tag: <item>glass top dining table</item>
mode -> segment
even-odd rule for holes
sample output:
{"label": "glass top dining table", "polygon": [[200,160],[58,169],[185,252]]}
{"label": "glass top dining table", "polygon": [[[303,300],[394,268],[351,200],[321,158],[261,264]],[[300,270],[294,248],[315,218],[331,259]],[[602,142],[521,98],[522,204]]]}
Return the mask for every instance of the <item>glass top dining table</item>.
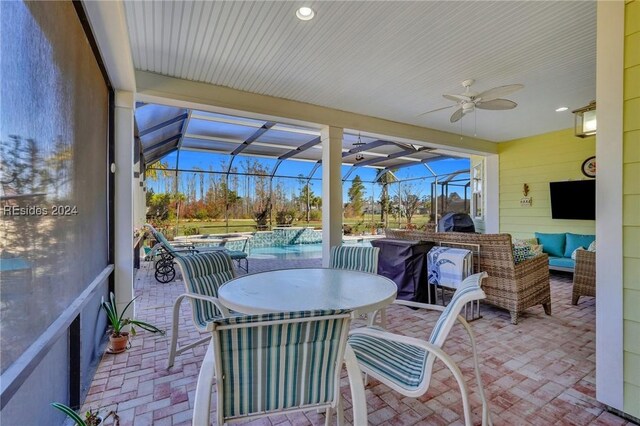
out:
{"label": "glass top dining table", "polygon": [[229,309],[249,315],[280,312],[336,309],[346,309],[353,310],[355,315],[369,313],[385,307],[395,300],[398,286],[391,280],[379,275],[358,271],[324,268],[299,268],[278,270],[245,275],[231,280],[220,287],[218,297],[221,303]]}

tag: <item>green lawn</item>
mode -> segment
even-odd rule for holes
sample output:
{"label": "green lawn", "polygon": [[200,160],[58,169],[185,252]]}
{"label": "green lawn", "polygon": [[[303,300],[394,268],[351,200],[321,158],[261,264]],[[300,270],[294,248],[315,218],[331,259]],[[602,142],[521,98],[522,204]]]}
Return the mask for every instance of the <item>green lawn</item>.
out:
{"label": "green lawn", "polygon": [[[208,221],[188,220],[181,220],[178,225],[178,235],[185,235],[185,229],[194,228],[197,234],[219,234],[229,232],[251,232],[256,231],[256,224],[254,220],[250,219],[229,219],[228,228],[224,220],[212,220]],[[371,216],[368,215],[364,218],[345,218],[343,223],[352,226],[354,233],[370,232],[372,227],[379,225],[379,215],[374,216],[375,222],[371,220]],[[321,221],[296,221],[291,226],[308,227],[313,227],[317,229],[321,229],[322,225]],[[428,222],[428,215],[417,215],[412,218],[412,225],[421,226]],[[406,227],[406,218],[399,222],[390,216],[389,225],[390,228]],[[276,226],[274,222],[272,226]],[[192,234],[194,230],[190,230]]]}

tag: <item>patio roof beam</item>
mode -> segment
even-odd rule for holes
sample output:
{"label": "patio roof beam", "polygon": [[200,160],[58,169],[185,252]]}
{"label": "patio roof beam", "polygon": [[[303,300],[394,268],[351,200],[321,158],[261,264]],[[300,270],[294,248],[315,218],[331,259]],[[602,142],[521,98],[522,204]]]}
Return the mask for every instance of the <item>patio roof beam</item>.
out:
{"label": "patio roof beam", "polygon": [[308,179],[311,179],[315,173],[322,163],[322,160],[318,160],[310,172],[308,176]]}
{"label": "patio roof beam", "polygon": [[271,177],[275,176],[275,174],[277,171],[277,170],[282,163],[283,160],[278,159],[278,160],[274,166],[273,171],[272,169]]}
{"label": "patio roof beam", "polygon": [[141,137],[161,129],[170,125],[184,120],[188,117],[188,113],[185,113],[155,125],[149,128],[143,130],[139,132],[138,136]]}
{"label": "patio roof beam", "polygon": [[149,159],[144,163],[148,166],[145,167],[150,167],[156,162],[160,160],[161,158],[178,150],[178,148],[177,147],[173,147],[168,150],[158,153],[152,156],[149,156]]}
{"label": "patio roof beam", "polygon": [[180,133],[177,134],[172,136],[168,138],[149,147],[145,148],[143,146],[143,151],[148,153],[162,147],[162,146],[179,139],[183,135]]}
{"label": "patio roof beam", "polygon": [[238,147],[230,154],[233,156],[235,156],[242,152],[245,149],[276,124],[275,122],[266,122],[262,127],[255,132],[248,138]]}
{"label": "patio roof beam", "polygon": [[285,160],[297,154],[307,150],[317,145],[321,142],[321,137],[317,137],[302,145],[297,148],[290,151],[278,157],[278,160]]}
{"label": "patio roof beam", "polygon": [[422,163],[427,170],[434,176],[438,176],[437,175],[429,165],[425,163]]}
{"label": "patio roof beam", "polygon": [[188,113],[187,112],[187,117],[183,120],[180,133],[181,133],[180,140],[179,138],[178,145],[178,149],[181,149],[185,136],[191,117],[192,112],[190,109]]}
{"label": "patio roof beam", "polygon": [[[243,144],[244,140],[238,139],[218,137],[204,135],[190,134],[185,134],[183,138],[190,139],[196,139],[208,141],[219,142],[233,144],[239,146]],[[253,142],[252,145],[255,146],[260,146],[273,148],[287,151],[291,150],[291,145],[287,145],[275,143],[259,142]],[[273,158],[273,155],[270,157]]]}
{"label": "patio roof beam", "polygon": [[[198,114],[198,111],[194,111],[193,118],[199,120],[222,123],[238,125],[247,127],[260,128],[263,124],[256,121],[251,121],[236,117],[215,117]],[[272,128],[275,130],[293,133],[306,134],[316,136],[321,132],[317,130],[287,126],[281,124],[277,124]]]}
{"label": "patio roof beam", "polygon": [[355,170],[358,168],[356,165],[352,165],[352,166],[347,172],[344,176],[342,180],[344,182],[346,181],[353,172]]}
{"label": "patio roof beam", "polygon": [[[407,163],[405,164],[401,164],[396,166],[390,167],[383,169],[378,173],[374,179],[374,181],[378,181],[384,174],[390,171],[415,165],[416,164]],[[449,156],[436,156],[438,157],[433,157],[421,160],[420,159],[420,163],[425,164],[436,161],[447,159],[454,159],[457,157]]]}

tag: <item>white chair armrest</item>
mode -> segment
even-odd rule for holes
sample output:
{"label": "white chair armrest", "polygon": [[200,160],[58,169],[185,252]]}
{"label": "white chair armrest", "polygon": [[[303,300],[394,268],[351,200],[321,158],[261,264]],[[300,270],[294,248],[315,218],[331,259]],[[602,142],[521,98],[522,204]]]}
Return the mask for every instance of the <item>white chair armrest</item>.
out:
{"label": "white chair armrest", "polygon": [[[442,312],[446,307],[438,305],[429,304],[417,302],[396,299],[393,303],[399,305],[418,308],[422,309],[438,311]],[[471,335],[471,330],[469,325],[465,318],[461,315],[457,315],[456,319],[464,326],[467,331],[467,333]]]}
{"label": "white chair armrest", "polygon": [[190,293],[184,293],[177,298],[176,303],[179,303],[184,297],[188,298],[205,301],[212,303],[219,309],[221,313],[223,318],[227,318],[231,315],[228,309],[220,302],[218,298],[212,296],[208,296]]}

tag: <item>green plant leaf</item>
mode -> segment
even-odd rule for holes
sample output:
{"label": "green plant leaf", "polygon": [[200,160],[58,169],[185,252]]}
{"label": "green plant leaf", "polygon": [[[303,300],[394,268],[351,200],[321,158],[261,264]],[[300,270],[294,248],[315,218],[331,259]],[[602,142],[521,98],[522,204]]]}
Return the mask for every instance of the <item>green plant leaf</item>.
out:
{"label": "green plant leaf", "polygon": [[119,318],[120,321],[122,321],[125,313],[129,307],[135,300],[138,297],[134,297],[125,307],[122,312]]}
{"label": "green plant leaf", "polygon": [[119,319],[117,313],[117,307],[115,304],[115,297],[113,293],[110,293],[110,301],[108,302],[102,301],[102,306],[106,313],[110,324],[112,328],[112,332],[118,334],[120,333],[123,325]]}
{"label": "green plant leaf", "polygon": [[165,334],[164,330],[162,330],[155,326],[146,322],[138,320],[135,320],[129,319],[129,323],[138,326],[143,329],[154,333],[159,333],[163,335]]}
{"label": "green plant leaf", "polygon": [[84,420],[72,409],[68,406],[64,404],[56,402],[50,404],[55,408],[63,412],[64,413],[75,422],[77,426],[87,426]]}
{"label": "green plant leaf", "polygon": [[[112,291],[110,294],[110,299],[108,302],[102,301],[102,306],[106,313],[112,329],[112,333],[116,334],[120,334],[124,326],[129,325],[135,325],[145,330],[155,333],[160,333],[164,335],[164,331],[153,325],[146,322],[128,318],[124,318],[124,314],[135,300],[136,298],[132,299],[125,307],[119,316],[118,313],[115,300],[115,296]],[[134,327],[131,327],[131,335],[136,336],[136,331]]]}

